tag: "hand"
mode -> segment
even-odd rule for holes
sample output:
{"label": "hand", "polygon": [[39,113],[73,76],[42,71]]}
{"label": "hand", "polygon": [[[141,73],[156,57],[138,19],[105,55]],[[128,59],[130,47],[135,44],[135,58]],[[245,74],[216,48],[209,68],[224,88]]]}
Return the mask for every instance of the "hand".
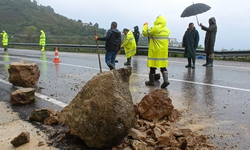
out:
{"label": "hand", "polygon": [[119,49],[118,54],[120,54],[120,50]]}
{"label": "hand", "polygon": [[202,26],[202,23],[200,23],[199,26]]}
{"label": "hand", "polygon": [[147,21],[146,23],[144,23],[145,26],[149,26],[148,25]]}
{"label": "hand", "polygon": [[98,40],[98,36],[95,36],[95,40]]}

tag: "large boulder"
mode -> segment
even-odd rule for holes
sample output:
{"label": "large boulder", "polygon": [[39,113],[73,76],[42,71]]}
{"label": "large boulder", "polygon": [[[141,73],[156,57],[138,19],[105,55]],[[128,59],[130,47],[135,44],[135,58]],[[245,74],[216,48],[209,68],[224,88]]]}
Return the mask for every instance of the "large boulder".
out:
{"label": "large boulder", "polygon": [[10,68],[8,69],[9,73],[9,82],[16,86],[27,87],[31,87],[37,83],[39,79],[40,75],[40,71],[38,65],[34,63],[32,63],[25,61],[18,61],[20,62],[15,62],[10,64]]}
{"label": "large boulder", "polygon": [[129,90],[129,78],[131,74],[131,67],[101,73],[91,79],[82,89],[72,101],[69,105],[64,108],[59,116],[59,119],[67,124],[70,128],[71,134],[75,135],[81,138],[89,147],[96,148],[108,148],[118,144],[127,136],[131,129],[134,125],[135,121],[134,112],[134,108],[131,94]]}
{"label": "large boulder", "polygon": [[173,104],[172,106],[172,101],[168,96],[168,94],[166,90],[162,89],[158,89],[154,91],[144,96],[144,97],[138,105],[137,112],[142,118],[151,121],[156,121],[162,118],[171,114],[174,108]]}
{"label": "large boulder", "polygon": [[10,98],[10,100],[11,104],[16,105],[23,105],[30,104],[35,102],[35,89],[33,88],[22,88],[24,89],[19,89],[11,93]]}

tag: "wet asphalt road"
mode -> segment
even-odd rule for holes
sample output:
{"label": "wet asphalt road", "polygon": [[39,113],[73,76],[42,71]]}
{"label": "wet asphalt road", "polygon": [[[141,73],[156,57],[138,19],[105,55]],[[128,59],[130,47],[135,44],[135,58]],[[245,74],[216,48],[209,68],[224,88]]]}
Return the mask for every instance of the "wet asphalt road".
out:
{"label": "wet asphalt road", "polygon": [[[217,149],[250,149],[249,137],[250,133],[249,129],[250,125],[250,62],[244,62],[215,61],[213,69],[200,66],[206,60],[197,60],[196,69],[188,69],[184,67],[187,61],[183,58],[169,58],[169,68],[168,66],[170,84],[167,90],[173,101],[173,105],[178,109],[184,111],[183,116],[179,124],[183,127],[187,127],[199,131],[203,134],[209,135],[210,139],[215,145]],[[37,63],[41,72],[39,82],[36,86],[36,92],[42,95],[37,98],[37,103],[27,106],[11,106],[12,109],[20,113],[21,118],[27,119],[31,111],[36,108],[52,107],[50,108],[61,110],[63,105],[69,104],[70,102],[85,84],[88,81],[99,72],[99,67],[97,54],[75,53],[59,52],[60,64],[56,65],[52,62],[54,58],[54,52],[41,52],[37,50],[31,50],[9,49],[8,53],[0,50],[0,100],[4,101],[8,103],[10,100],[10,93],[17,89],[8,83],[8,68],[10,63],[21,60],[25,60]],[[130,90],[132,94],[134,103],[138,103],[146,94],[160,87],[162,80],[154,87],[145,86],[144,82],[148,79],[148,74],[149,70],[146,66],[146,56],[134,56],[132,60],[133,73],[130,80]],[[118,55],[119,63],[116,64],[116,68],[121,68],[126,59],[124,55]],[[102,65],[103,71],[108,71],[108,68],[104,62],[104,55],[101,55]],[[58,104],[56,101],[63,102]],[[47,101],[51,99],[52,103]]]}

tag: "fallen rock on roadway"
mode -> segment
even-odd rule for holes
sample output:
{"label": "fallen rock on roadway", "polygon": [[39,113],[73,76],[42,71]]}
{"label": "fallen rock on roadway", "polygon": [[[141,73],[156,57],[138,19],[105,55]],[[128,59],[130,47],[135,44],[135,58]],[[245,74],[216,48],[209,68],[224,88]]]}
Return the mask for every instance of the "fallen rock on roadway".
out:
{"label": "fallen rock on roadway", "polygon": [[17,147],[29,142],[30,140],[30,136],[29,132],[22,132],[21,134],[14,138],[11,142],[11,144],[15,147]]}
{"label": "fallen rock on roadway", "polygon": [[160,89],[158,89],[154,91],[144,96],[144,97],[138,105],[138,114],[144,119],[151,121],[156,121],[162,118],[171,114],[174,108],[173,104],[172,106],[172,101],[168,96],[168,94],[166,90]]}
{"label": "fallen rock on roadway", "polygon": [[36,99],[35,98],[35,89],[33,88],[22,88],[24,89],[19,89],[11,93],[10,98],[10,100],[11,104],[16,105],[25,105],[29,104],[34,103]]}
{"label": "fallen rock on roadway", "polygon": [[29,120],[34,121],[40,122],[44,122],[44,120],[52,115],[53,113],[51,109],[52,108],[44,108],[42,109],[35,109],[31,114],[29,118]]}
{"label": "fallen rock on roadway", "polygon": [[20,62],[15,62],[10,64],[10,68],[8,69],[9,73],[9,82],[13,84],[15,86],[27,87],[31,87],[37,83],[39,79],[40,75],[40,71],[38,66],[37,64],[25,61],[18,61]]}
{"label": "fallen rock on roadway", "polygon": [[131,74],[131,67],[129,67],[101,73],[91,79],[82,89],[72,101],[69,105],[64,108],[58,118],[69,126],[71,134],[80,137],[89,147],[96,148],[108,148],[114,146],[118,144],[127,136],[131,129],[134,125],[135,121],[134,114],[134,107],[131,94],[129,90],[129,78]]}

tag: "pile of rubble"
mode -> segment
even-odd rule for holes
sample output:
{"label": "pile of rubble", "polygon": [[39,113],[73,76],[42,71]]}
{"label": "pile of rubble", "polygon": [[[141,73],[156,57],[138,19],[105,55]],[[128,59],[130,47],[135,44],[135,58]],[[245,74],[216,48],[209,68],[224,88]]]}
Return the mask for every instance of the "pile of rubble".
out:
{"label": "pile of rubble", "polygon": [[[137,120],[135,127],[131,129],[129,134],[123,141],[119,146],[111,148],[114,150],[173,150],[177,149],[186,150],[198,150],[203,149],[205,150],[214,149],[213,144],[209,143],[206,136],[202,135],[187,128],[180,128],[175,126],[176,122],[180,119],[182,113],[175,109],[173,109],[172,102],[165,90],[157,90],[145,96],[139,104],[135,108],[135,112]],[[158,117],[167,113],[167,115],[162,118]]]}

